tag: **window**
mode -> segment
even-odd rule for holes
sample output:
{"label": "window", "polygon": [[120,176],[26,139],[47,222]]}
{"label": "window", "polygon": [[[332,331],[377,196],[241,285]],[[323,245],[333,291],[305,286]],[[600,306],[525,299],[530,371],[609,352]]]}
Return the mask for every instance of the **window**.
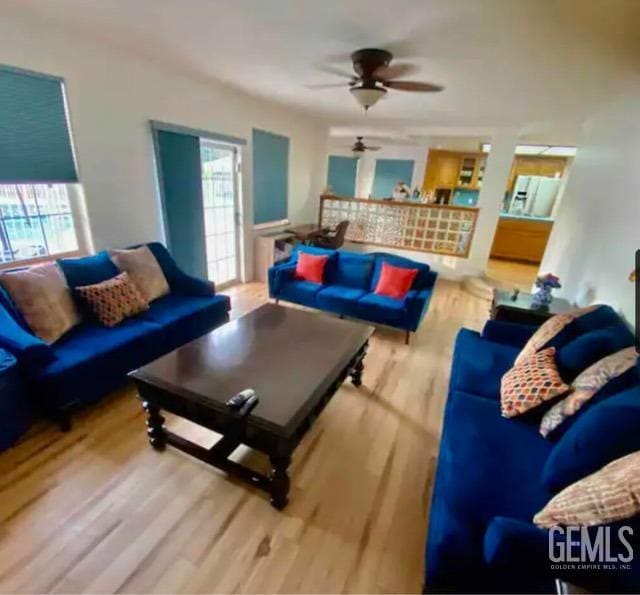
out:
{"label": "window", "polygon": [[68,186],[64,184],[0,184],[0,263],[5,263],[72,252],[79,249]]}

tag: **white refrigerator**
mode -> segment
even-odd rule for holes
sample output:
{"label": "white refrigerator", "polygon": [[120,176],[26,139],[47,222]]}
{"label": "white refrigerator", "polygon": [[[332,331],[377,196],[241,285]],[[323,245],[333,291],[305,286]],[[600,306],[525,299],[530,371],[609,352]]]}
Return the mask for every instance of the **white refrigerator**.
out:
{"label": "white refrigerator", "polygon": [[518,176],[513,191],[509,207],[509,213],[514,214],[524,214],[536,217],[547,217],[551,216],[561,183],[561,179],[542,176]]}

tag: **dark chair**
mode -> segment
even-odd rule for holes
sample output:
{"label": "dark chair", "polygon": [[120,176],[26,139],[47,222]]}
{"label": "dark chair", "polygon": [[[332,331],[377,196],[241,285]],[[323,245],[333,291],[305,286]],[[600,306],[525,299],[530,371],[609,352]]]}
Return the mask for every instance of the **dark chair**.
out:
{"label": "dark chair", "polygon": [[349,224],[349,220],[343,220],[335,228],[315,237],[313,241],[313,245],[319,247],[331,249],[338,249],[343,245]]}

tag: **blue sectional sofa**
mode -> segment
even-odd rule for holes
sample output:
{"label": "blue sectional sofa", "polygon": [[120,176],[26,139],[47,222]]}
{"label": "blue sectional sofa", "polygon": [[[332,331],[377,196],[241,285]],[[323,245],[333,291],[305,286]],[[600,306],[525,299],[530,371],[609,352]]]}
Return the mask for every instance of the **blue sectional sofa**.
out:
{"label": "blue sectional sofa", "polygon": [[[64,429],[69,425],[69,414],[75,407],[91,403],[124,384],[130,371],[221,325],[229,319],[230,301],[228,296],[217,294],[212,283],[189,276],[180,269],[162,244],[150,242],[149,247],[159,263],[170,287],[170,293],[152,302],[148,310],[109,329],[88,318],[50,347],[32,334],[6,292],[0,286],[0,346],[17,359],[28,393],[33,415],[44,414],[56,419]],[[70,287],[99,282],[113,276],[119,272],[104,252],[84,258],[58,261]]]}
{"label": "blue sectional sofa", "polygon": [[[356,318],[404,330],[408,344],[410,333],[416,330],[427,310],[432,294],[437,275],[427,264],[416,262],[409,259],[385,253],[370,253],[366,254],[302,246],[294,251],[290,259],[269,268],[269,292],[271,298],[292,302],[349,317]],[[374,290],[378,282],[384,261],[396,267],[418,269],[418,273],[406,298],[401,300],[375,294]],[[324,275],[324,283],[320,284],[297,280],[294,275],[299,251],[329,256]]]}
{"label": "blue sectional sofa", "polygon": [[[456,341],[439,455],[431,505],[426,550],[425,592],[554,592],[554,578],[560,578],[591,590],[615,592],[640,591],[640,560],[632,561],[632,569],[616,571],[553,568],[549,556],[549,531],[536,528],[531,519],[557,492],[615,459],[640,449],[640,377],[636,367],[610,383],[576,415],[575,422],[550,441],[539,434],[539,421],[544,411],[534,411],[519,418],[501,418],[499,402],[500,378],[512,365],[521,348],[535,329],[512,323],[489,321],[481,334],[467,329],[460,330]],[[603,357],[634,344],[634,337],[625,324],[611,308],[604,306],[574,321],[551,342],[557,349],[556,361],[564,380],[571,381],[583,370]],[[629,525],[635,530],[632,540],[636,552],[640,552],[640,518],[611,525],[614,530],[623,525]],[[555,551],[567,546],[565,534],[552,534]],[[594,539],[597,528],[589,528],[589,535]],[[580,548],[579,540],[572,548],[574,555]],[[613,536],[611,548],[621,547]]]}

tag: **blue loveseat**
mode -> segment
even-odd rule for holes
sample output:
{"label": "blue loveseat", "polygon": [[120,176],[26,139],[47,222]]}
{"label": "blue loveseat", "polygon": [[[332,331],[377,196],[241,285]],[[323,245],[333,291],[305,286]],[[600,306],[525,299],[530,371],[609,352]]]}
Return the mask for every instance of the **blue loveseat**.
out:
{"label": "blue loveseat", "polygon": [[[500,415],[499,394],[501,376],[512,366],[519,351],[535,329],[512,323],[489,321],[481,334],[467,329],[460,330],[456,341],[439,455],[430,512],[426,552],[425,592],[554,592],[554,578],[560,578],[591,590],[617,592],[640,590],[640,560],[633,561],[631,570],[614,571],[553,568],[549,555],[549,531],[536,528],[531,519],[557,492],[615,459],[640,449],[640,383],[637,367],[610,383],[575,416],[575,420],[550,440],[540,436],[538,427],[543,410],[535,410],[519,418],[505,419]],[[574,321],[551,342],[557,349],[556,359],[563,379],[569,382],[590,365],[604,356],[634,344],[634,337],[612,308],[604,306]],[[640,553],[640,520],[636,518],[611,525],[611,548],[626,552],[614,536],[618,526],[629,525],[635,530],[631,542]],[[552,532],[554,552],[568,546],[565,534]],[[575,556],[580,552],[579,540],[570,548]],[[597,528],[590,528],[587,533],[595,540]]]}
{"label": "blue loveseat", "polygon": [[[147,244],[161,267],[170,287],[170,293],[152,302],[148,310],[111,328],[107,328],[88,317],[58,341],[49,346],[32,334],[7,293],[0,286],[0,346],[17,358],[27,388],[33,417],[43,413],[55,419],[65,428],[69,425],[69,412],[76,407],[93,402],[126,382],[128,372],[221,325],[229,319],[230,301],[227,296],[216,294],[214,286],[210,282],[189,276],[180,269],[161,243]],[[71,288],[98,282],[112,277],[119,272],[106,253],[101,253],[81,259],[65,259],[58,261]]]}
{"label": "blue loveseat", "polygon": [[[409,259],[385,253],[359,253],[302,246],[294,251],[290,259],[269,268],[269,289],[270,297],[287,301],[349,317],[356,318],[404,330],[408,344],[410,333],[416,330],[427,310],[432,294],[437,275],[427,264],[416,262]],[[396,267],[417,269],[418,273],[404,301],[375,294],[374,290],[378,282],[384,261]],[[324,274],[323,285],[296,279],[294,275],[299,251],[320,255],[327,255],[328,259]]]}

